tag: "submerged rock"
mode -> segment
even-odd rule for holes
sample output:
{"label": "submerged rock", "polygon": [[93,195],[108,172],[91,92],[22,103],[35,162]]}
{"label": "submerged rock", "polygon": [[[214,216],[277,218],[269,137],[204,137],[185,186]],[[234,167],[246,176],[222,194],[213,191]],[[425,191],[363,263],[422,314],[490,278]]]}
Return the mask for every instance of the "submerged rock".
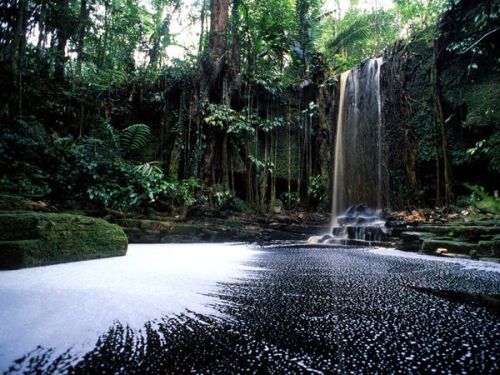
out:
{"label": "submerged rock", "polygon": [[67,214],[28,212],[0,213],[0,269],[14,269],[74,261],[125,255],[128,243],[127,238],[121,228],[104,220],[77,215]]}

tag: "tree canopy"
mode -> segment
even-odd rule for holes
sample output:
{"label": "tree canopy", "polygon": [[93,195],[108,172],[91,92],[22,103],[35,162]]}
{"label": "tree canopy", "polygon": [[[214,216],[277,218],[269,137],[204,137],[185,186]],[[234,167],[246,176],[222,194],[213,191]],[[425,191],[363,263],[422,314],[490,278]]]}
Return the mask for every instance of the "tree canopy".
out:
{"label": "tree canopy", "polygon": [[[153,201],[192,201],[197,189],[207,188],[225,192],[245,191],[238,196],[249,205],[269,209],[278,198],[290,207],[299,202],[316,205],[322,200],[327,207],[328,140],[326,124],[334,113],[336,75],[352,68],[367,58],[383,54],[385,48],[396,43],[431,42],[439,37],[438,22],[443,12],[463,2],[456,0],[332,1],[308,0],[0,0],[0,44],[1,100],[0,117],[3,135],[0,147],[4,186],[20,193],[55,196],[69,185],[73,199],[85,205],[88,201],[111,205],[131,204],[146,205]],[[475,44],[482,45],[481,35],[493,32],[498,9],[489,7],[476,17],[486,25]],[[173,183],[182,198],[167,195],[173,187]],[[65,184],[62,180],[72,178],[72,183]],[[55,159],[57,167],[48,167]]]}

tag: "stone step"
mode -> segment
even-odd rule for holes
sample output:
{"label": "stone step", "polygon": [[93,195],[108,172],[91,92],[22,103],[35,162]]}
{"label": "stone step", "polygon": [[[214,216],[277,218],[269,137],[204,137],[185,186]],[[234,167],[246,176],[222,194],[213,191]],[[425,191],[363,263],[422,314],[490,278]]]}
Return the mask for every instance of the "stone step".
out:
{"label": "stone step", "polygon": [[450,252],[454,252],[464,254],[469,254],[472,250],[477,250],[478,246],[477,244],[465,242],[451,240],[439,239],[424,239],[422,245],[421,250],[424,252],[434,252],[440,249],[445,249]]}
{"label": "stone step", "polygon": [[489,226],[467,225],[442,225],[442,226],[422,224],[416,228],[419,232],[424,232],[433,233],[439,235],[444,235],[454,237],[478,237],[482,235],[493,235],[500,234],[500,226]]}

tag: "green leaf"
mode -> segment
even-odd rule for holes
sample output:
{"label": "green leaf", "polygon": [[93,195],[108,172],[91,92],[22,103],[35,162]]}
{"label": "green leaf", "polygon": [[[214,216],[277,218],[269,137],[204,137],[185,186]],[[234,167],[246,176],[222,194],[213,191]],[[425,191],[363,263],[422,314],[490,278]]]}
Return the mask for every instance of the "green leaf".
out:
{"label": "green leaf", "polygon": [[149,126],[142,124],[135,124],[128,127],[121,131],[120,136],[120,147],[123,154],[126,155],[140,151],[142,149],[150,142],[151,134]]}

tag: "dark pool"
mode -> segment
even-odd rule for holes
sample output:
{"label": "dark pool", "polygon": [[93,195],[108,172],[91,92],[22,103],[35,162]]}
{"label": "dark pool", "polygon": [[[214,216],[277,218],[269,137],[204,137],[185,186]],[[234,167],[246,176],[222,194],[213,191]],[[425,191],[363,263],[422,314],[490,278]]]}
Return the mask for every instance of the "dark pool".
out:
{"label": "dark pool", "polygon": [[[213,245],[155,245],[132,248],[127,257],[0,273],[0,354],[0,369],[12,373],[31,372],[89,374],[198,373],[453,373],[499,373],[500,315],[498,309],[500,290],[500,265],[467,261],[444,261],[387,251],[347,248],[313,248],[291,244],[276,244],[271,246]],[[65,290],[64,280],[70,284]]]}

